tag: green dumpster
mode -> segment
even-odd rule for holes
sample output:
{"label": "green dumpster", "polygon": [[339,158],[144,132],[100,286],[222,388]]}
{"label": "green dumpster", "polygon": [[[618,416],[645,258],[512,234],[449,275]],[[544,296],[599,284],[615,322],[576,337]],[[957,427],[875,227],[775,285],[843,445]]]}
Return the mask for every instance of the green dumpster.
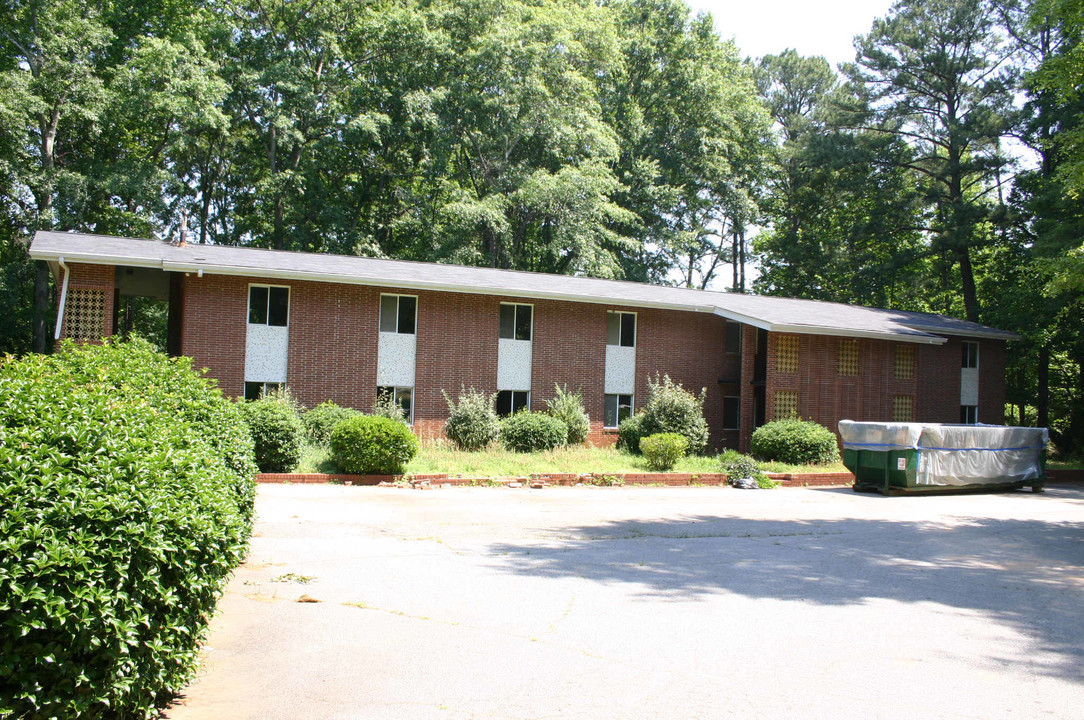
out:
{"label": "green dumpster", "polygon": [[881,423],[844,420],[838,424],[843,444],[845,465],[855,476],[854,491],[873,491],[888,494],[928,493],[1018,489],[1029,484],[1034,492],[1040,492],[1046,479],[1044,468],[1048,429],[981,425],[960,425],[917,423]]}

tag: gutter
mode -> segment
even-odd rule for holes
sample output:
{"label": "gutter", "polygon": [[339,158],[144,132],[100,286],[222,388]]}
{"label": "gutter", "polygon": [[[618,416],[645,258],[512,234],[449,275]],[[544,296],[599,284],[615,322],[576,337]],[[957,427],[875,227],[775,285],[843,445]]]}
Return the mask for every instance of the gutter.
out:
{"label": "gutter", "polygon": [[63,256],[58,256],[57,261],[58,265],[64,272],[61,295],[59,302],[58,309],[57,319],[54,336],[54,340],[59,340],[62,332],[65,309],[70,277],[70,268],[65,264],[65,260]]}

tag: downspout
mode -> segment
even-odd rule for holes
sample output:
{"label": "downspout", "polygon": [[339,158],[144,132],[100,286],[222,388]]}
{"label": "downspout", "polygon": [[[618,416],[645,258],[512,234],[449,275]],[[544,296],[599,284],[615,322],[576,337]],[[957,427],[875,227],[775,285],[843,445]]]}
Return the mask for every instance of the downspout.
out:
{"label": "downspout", "polygon": [[70,269],[65,263],[63,256],[58,256],[58,265],[64,272],[64,276],[58,310],[54,339],[59,341],[62,331],[65,308],[70,276]]}

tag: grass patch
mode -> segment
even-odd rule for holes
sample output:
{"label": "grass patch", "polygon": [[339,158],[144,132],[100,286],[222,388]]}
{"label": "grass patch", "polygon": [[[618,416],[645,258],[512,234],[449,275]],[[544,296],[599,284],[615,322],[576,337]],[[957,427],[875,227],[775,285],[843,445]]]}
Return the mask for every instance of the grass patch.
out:
{"label": "grass patch", "polygon": [[[643,458],[612,447],[574,446],[534,453],[517,453],[497,447],[485,451],[473,452],[457,450],[451,444],[438,441],[422,445],[414,459],[405,466],[404,473],[423,474],[444,474],[467,477],[514,477],[541,474],[565,473],[610,475],[651,472]],[[297,472],[335,473],[339,471],[324,447],[310,445],[305,447]],[[713,455],[682,458],[671,472],[697,474],[716,473],[721,471],[719,460]],[[761,465],[766,472],[843,472],[847,469],[840,463],[815,466],[791,465],[773,462]]]}

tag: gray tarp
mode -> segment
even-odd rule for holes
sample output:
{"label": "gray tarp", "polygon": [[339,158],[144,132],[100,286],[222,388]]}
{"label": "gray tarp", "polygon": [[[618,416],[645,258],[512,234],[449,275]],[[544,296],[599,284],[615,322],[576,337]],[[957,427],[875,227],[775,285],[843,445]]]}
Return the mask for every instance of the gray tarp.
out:
{"label": "gray tarp", "polygon": [[845,449],[874,451],[917,450],[917,468],[916,483],[920,485],[962,485],[1016,482],[1037,479],[1042,476],[1042,450],[1048,440],[1048,429],[983,425],[956,425],[913,423],[880,423],[843,420],[838,425]]}

